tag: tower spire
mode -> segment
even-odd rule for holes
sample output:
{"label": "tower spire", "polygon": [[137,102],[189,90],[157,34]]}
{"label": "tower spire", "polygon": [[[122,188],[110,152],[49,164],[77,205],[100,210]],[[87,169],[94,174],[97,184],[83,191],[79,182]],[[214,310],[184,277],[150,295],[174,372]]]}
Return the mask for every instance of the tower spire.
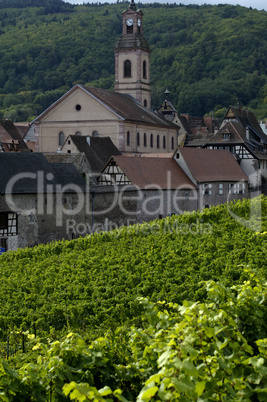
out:
{"label": "tower spire", "polygon": [[131,0],[131,3],[129,5],[129,9],[136,11],[136,6],[134,2],[134,0]]}

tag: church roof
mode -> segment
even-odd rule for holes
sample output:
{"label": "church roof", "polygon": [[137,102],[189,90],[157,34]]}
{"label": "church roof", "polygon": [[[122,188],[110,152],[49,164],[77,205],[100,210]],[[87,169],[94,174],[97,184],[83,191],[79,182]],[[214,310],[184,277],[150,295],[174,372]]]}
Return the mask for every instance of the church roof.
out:
{"label": "church roof", "polygon": [[98,88],[79,85],[81,87],[87,92],[92,95],[112,110],[118,115],[125,120],[142,123],[144,124],[161,126],[166,127],[170,127],[178,129],[176,125],[167,120],[162,116],[148,109],[143,106],[137,101],[129,95],[110,91]]}

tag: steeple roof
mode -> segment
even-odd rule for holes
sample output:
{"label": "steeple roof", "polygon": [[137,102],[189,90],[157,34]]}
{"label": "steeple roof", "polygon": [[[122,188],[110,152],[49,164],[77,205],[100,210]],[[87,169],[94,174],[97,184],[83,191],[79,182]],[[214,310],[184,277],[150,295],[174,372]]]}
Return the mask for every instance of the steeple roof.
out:
{"label": "steeple roof", "polygon": [[136,8],[136,4],[135,6],[134,0],[131,0],[130,4],[129,5],[129,9],[136,11],[137,9]]}

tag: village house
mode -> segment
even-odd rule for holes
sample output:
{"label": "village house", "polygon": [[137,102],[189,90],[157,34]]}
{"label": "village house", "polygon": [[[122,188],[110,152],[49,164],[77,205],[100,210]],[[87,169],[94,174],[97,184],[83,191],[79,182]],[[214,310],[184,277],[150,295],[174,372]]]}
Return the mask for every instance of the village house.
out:
{"label": "village house", "polygon": [[112,155],[120,155],[121,153],[115,146],[109,137],[95,137],[75,135],[71,136],[68,136],[60,152],[54,153],[46,153],[44,154],[50,163],[73,163],[83,177],[90,176],[90,183],[97,184],[97,178],[105,165]]}
{"label": "village house", "polygon": [[103,168],[110,158],[114,155],[121,155],[121,153],[111,140],[109,137],[100,137],[80,136],[68,136],[61,150],[61,154],[68,153],[68,154],[75,153],[79,153],[83,152],[89,164],[91,169],[91,173],[95,175],[100,174]]}
{"label": "village house", "polygon": [[250,196],[256,195],[258,191],[267,194],[266,182],[267,176],[267,136],[262,130],[253,112],[247,110],[240,107],[236,107],[230,106],[225,115],[222,123],[218,131],[208,138],[195,138],[186,145],[189,147],[201,147],[214,150],[221,149],[229,150],[233,154],[243,170],[249,178]]}
{"label": "village house", "polygon": [[209,208],[213,206],[240,199],[248,198],[248,178],[241,168],[232,154],[227,150],[215,150],[196,148],[185,147],[178,148],[174,156],[175,160],[192,181],[198,188],[198,200],[197,209]]}
{"label": "village house", "polygon": [[162,157],[144,156],[128,156],[124,155],[112,157],[104,168],[98,181],[101,186],[135,186],[138,190],[138,198],[136,218],[138,222],[147,221],[168,216],[172,214],[180,214],[186,211],[200,210],[231,201],[248,197],[248,178],[229,151],[211,150],[181,147],[177,149],[172,157]]}
{"label": "village house", "polygon": [[112,157],[104,168],[98,181],[100,186],[114,186],[127,188],[129,186],[134,186],[138,191],[136,219],[139,223],[161,218],[175,214],[177,215],[186,211],[192,211],[197,209],[197,194],[195,185],[184,172],[172,157],[143,157],[122,155]]}

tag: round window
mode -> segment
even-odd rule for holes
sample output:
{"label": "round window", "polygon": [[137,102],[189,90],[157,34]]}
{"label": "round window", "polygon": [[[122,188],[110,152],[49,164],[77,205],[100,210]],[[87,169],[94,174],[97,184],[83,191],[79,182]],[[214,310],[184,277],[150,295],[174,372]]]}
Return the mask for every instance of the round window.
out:
{"label": "round window", "polygon": [[79,111],[81,110],[81,105],[79,104],[76,105],[76,110]]}

